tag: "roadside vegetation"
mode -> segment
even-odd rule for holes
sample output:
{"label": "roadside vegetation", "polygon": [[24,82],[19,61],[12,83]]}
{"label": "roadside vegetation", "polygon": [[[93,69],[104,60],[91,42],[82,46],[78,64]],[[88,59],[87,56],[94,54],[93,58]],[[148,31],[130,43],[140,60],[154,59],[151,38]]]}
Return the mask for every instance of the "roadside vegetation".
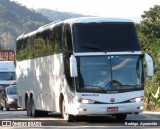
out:
{"label": "roadside vegetation", "polygon": [[146,10],[142,16],[142,21],[138,24],[137,25],[138,32],[143,52],[148,53],[152,57],[154,64],[154,76],[151,78],[146,78],[145,83],[145,110],[154,111],[160,111],[160,7],[159,5],[155,5],[152,9],[151,7],[147,12]]}

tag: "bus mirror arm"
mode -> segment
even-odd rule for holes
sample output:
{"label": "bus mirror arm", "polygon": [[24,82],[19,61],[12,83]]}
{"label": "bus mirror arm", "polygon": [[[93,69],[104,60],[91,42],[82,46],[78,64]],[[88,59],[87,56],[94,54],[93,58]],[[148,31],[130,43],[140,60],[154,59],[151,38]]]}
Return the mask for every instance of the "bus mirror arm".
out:
{"label": "bus mirror arm", "polygon": [[152,77],[154,72],[153,63],[151,56],[149,56],[146,52],[145,55],[144,55],[147,66],[147,76]]}
{"label": "bus mirror arm", "polygon": [[70,73],[71,77],[77,77],[77,63],[76,59],[74,55],[71,55],[70,60]]}

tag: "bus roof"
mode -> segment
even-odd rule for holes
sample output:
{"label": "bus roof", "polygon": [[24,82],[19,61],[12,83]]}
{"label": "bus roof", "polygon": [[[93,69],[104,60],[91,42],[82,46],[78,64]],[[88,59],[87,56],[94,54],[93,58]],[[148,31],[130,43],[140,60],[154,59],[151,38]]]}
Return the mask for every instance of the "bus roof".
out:
{"label": "bus roof", "polygon": [[78,17],[80,18],[76,18],[68,19],[64,20],[65,23],[72,23],[70,24],[77,23],[88,23],[93,22],[97,23],[104,22],[133,22],[131,20],[122,18],[114,18],[100,17]]}
{"label": "bus roof", "polygon": [[119,18],[114,18],[98,17],[79,17],[77,18],[73,18],[62,20],[55,21],[40,27],[36,30],[24,35],[23,34],[16,39],[18,40],[23,39],[27,37],[29,37],[35,34],[43,31],[49,29],[53,28],[54,26],[62,23],[74,24],[75,23],[91,23],[95,22],[93,23],[109,22],[133,22],[133,21],[129,19]]}

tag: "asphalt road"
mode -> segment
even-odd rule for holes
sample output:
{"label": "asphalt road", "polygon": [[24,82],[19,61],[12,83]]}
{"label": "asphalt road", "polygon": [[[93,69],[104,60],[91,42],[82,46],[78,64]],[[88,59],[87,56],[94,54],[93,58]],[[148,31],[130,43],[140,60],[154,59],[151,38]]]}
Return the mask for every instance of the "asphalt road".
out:
{"label": "asphalt road", "polygon": [[51,128],[64,129],[68,128],[85,129],[94,129],[105,128],[118,129],[126,127],[125,128],[125,129],[130,128],[135,128],[135,126],[138,128],[142,129],[149,128],[153,129],[154,128],[160,128],[160,113],[144,112],[141,114],[137,115],[133,114],[129,114],[127,117],[126,121],[116,121],[114,117],[109,116],[83,117],[78,118],[77,121],[73,122],[67,122],[62,119],[60,114],[57,114],[53,113],[46,117],[39,117],[35,118],[29,117],[26,115],[26,111],[20,110],[13,110],[9,111],[3,110],[4,111],[0,111],[0,128],[4,128],[4,127],[9,129],[26,128],[33,128],[42,129],[42,128],[46,129]]}

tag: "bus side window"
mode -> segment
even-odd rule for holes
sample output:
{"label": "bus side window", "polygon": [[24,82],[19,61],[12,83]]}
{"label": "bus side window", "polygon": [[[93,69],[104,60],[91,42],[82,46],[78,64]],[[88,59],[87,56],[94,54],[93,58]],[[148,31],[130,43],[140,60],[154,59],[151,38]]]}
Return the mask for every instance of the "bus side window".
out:
{"label": "bus side window", "polygon": [[62,30],[62,26],[60,25],[58,26],[53,29],[54,43],[54,53],[57,54],[61,53],[62,51],[62,47],[61,43],[62,45],[61,40]]}
{"label": "bus side window", "polygon": [[34,40],[33,36],[31,37],[27,40],[27,41],[29,53],[29,57],[27,58],[31,59],[34,58],[33,47],[33,40]]}
{"label": "bus side window", "polygon": [[69,25],[67,24],[65,25],[64,26],[64,36],[63,40],[64,38],[63,44],[64,42],[64,62],[65,66],[64,64],[65,69],[65,73],[66,77],[68,83],[71,88],[74,88],[74,85],[73,87],[74,83],[73,84],[74,81],[72,80],[75,79],[70,76],[70,64],[69,59],[71,55],[73,50],[72,49],[72,43],[71,30]]}
{"label": "bus side window", "polygon": [[16,47],[17,51],[16,49],[17,53],[17,60],[24,60],[28,59],[28,52],[27,39],[23,39],[23,40],[18,41]]}

